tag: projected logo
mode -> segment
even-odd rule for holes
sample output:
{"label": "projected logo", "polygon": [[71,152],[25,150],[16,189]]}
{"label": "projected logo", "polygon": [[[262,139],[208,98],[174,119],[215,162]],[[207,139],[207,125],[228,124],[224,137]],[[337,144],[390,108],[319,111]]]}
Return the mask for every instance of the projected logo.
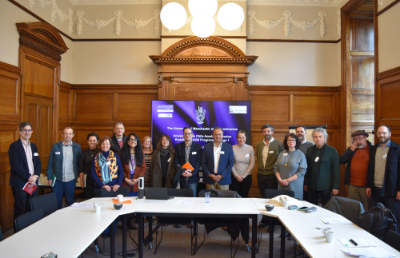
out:
{"label": "projected logo", "polygon": [[229,107],[229,114],[247,114],[247,106],[231,105]]}
{"label": "projected logo", "polygon": [[204,122],[206,111],[206,110],[199,106],[198,105],[198,109],[196,111],[195,109],[195,114],[197,121],[198,124],[203,124]]}

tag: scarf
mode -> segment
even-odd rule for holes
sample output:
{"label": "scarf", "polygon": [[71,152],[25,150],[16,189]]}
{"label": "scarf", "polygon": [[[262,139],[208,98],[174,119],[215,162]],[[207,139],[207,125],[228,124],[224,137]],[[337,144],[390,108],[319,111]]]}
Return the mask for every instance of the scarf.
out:
{"label": "scarf", "polygon": [[164,157],[168,155],[170,153],[170,149],[168,148],[166,149],[160,148],[160,155]]}
{"label": "scarf", "polygon": [[[97,175],[102,182],[105,185],[111,182],[113,179],[118,177],[117,173],[118,169],[116,158],[114,154],[115,153],[110,150],[107,152],[101,152],[96,155],[95,159],[95,163]],[[107,162],[111,162],[108,165]]]}

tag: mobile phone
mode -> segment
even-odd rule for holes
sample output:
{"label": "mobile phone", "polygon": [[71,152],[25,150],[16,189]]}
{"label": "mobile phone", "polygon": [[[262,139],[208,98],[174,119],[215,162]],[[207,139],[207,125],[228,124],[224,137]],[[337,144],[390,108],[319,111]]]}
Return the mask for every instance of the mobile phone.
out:
{"label": "mobile phone", "polygon": [[304,211],[304,210],[308,208],[309,207],[304,206],[297,209],[303,211]]}

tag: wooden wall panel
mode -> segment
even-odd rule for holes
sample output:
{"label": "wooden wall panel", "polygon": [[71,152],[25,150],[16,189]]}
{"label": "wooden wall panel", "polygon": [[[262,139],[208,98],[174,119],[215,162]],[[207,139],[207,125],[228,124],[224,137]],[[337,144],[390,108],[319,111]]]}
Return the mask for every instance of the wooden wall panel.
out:
{"label": "wooden wall panel", "polygon": [[158,97],[154,94],[126,93],[124,94],[119,94],[118,115],[118,119],[125,121],[131,120],[132,121],[143,121],[144,123],[151,124],[151,101]]}
{"label": "wooden wall panel", "polygon": [[293,107],[294,111],[293,121],[299,123],[303,122],[312,123],[325,123],[334,122],[334,111],[335,107],[334,98],[333,94],[327,96],[323,95],[314,94],[312,95],[294,95],[293,103]]}
{"label": "wooden wall panel", "polygon": [[0,120],[3,123],[16,123],[19,119],[20,109],[19,111],[20,101],[20,75],[19,77],[20,69],[17,67],[13,66],[6,63],[0,62],[0,81],[2,96],[0,103]]}
{"label": "wooden wall panel", "polygon": [[102,120],[113,120],[113,110],[114,98],[113,94],[110,94],[76,93],[75,98],[76,108],[75,106],[74,118],[76,119],[97,121]]}
{"label": "wooden wall panel", "polygon": [[235,98],[234,86],[233,82],[229,83],[225,82],[209,82],[201,83],[203,82],[189,83],[180,83],[175,80],[173,84],[174,96],[173,100],[234,100]]}
{"label": "wooden wall panel", "polygon": [[68,92],[60,91],[59,98],[59,118],[62,119],[69,119],[70,117],[69,110],[70,102],[69,104],[70,98],[70,93]]}
{"label": "wooden wall panel", "polygon": [[23,74],[23,88],[25,93],[49,98],[53,98],[54,68],[51,68],[44,65],[35,61],[29,59],[25,59]]}
{"label": "wooden wall panel", "polygon": [[263,93],[256,93],[254,94],[250,93],[251,109],[251,115],[252,123],[263,124],[261,123],[266,123],[269,121],[289,121],[289,114],[290,102],[289,104],[290,94],[282,95],[274,95],[276,94],[267,95]]}
{"label": "wooden wall panel", "polygon": [[381,119],[382,121],[387,120],[387,121],[392,120],[396,120],[400,121],[399,107],[400,85],[400,80],[396,81],[394,81],[390,83],[387,83],[381,86]]}

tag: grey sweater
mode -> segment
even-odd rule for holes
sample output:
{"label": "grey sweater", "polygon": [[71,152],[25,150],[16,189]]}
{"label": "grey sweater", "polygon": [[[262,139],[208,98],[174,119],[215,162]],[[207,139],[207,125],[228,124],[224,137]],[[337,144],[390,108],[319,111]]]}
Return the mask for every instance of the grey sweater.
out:
{"label": "grey sweater", "polygon": [[[304,153],[299,150],[294,151],[290,152],[286,151],[281,152],[274,166],[274,173],[280,173],[281,179],[287,179],[296,174],[298,179],[289,183],[288,186],[282,186],[278,182],[278,189],[288,190],[292,190],[295,194],[295,198],[303,199],[303,190],[304,176],[307,170],[307,162]],[[284,165],[287,164],[287,166]]]}
{"label": "grey sweater", "polygon": [[234,145],[233,147],[234,155],[234,165],[232,169],[232,173],[235,177],[239,175],[243,177],[244,179],[247,175],[251,175],[252,169],[253,169],[255,164],[254,149],[252,146],[245,144],[241,145],[243,146]]}

